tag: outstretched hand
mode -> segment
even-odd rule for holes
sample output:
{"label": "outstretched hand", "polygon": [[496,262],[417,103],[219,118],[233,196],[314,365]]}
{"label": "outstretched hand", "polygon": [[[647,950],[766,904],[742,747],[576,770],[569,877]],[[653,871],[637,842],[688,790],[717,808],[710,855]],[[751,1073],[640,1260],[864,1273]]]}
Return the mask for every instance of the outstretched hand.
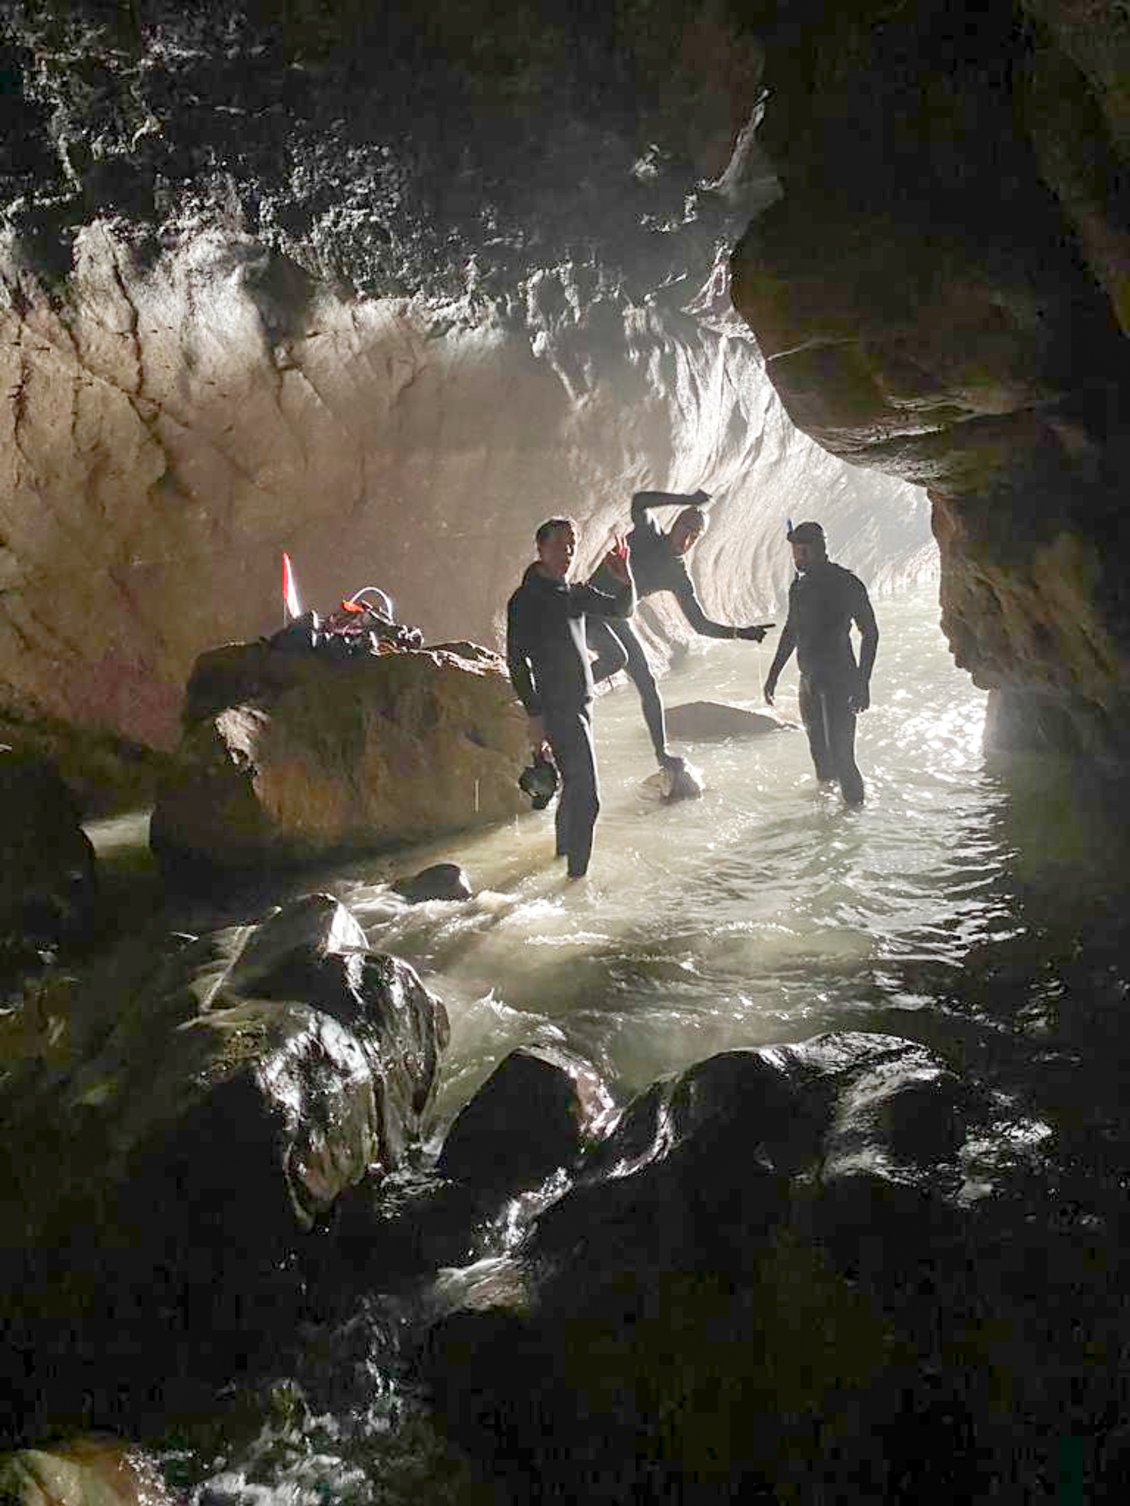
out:
{"label": "outstretched hand", "polygon": [[629,581],[629,548],[626,538],[620,536],[616,536],[612,545],[605,557],[604,563],[613,577],[623,584]]}
{"label": "outstretched hand", "polygon": [[713,495],[699,487],[691,496],[690,501],[700,507],[711,501]]}
{"label": "outstretched hand", "polygon": [[775,624],[767,623],[741,627],[736,630],[736,637],[741,640],[752,641],[760,643],[765,637],[767,633]]}

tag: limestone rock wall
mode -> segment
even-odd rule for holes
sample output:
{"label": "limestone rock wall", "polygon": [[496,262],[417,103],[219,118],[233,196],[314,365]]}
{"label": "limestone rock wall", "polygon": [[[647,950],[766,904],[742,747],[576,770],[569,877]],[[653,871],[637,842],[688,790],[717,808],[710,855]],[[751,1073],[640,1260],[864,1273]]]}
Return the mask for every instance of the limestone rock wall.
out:
{"label": "limestone rock wall", "polygon": [[1130,381],[1126,346],[1130,229],[1125,190],[1130,26],[1123,6],[1038,0],[982,5],[940,0],[894,10],[865,2],[847,7],[790,6],[787,17],[754,5],[748,21],[764,48],[769,97],[759,141],[783,191],[748,230],[733,259],[736,304],[758,335],[773,383],[796,424],[834,453],[927,486],[942,557],[943,624],[957,657],[981,684],[998,689],[996,727],[1004,741],[1054,744],[1122,761],[1130,747],[1130,617],[1118,540],[1130,471]]}
{"label": "limestone rock wall", "polygon": [[[788,572],[784,516],[816,510],[840,536],[843,557],[873,579],[894,562],[916,560],[928,537],[924,502],[912,488],[840,464],[793,431],[763,374],[756,346],[745,329],[665,300],[589,299],[576,268],[563,264],[528,279],[520,322],[428,299],[346,297],[318,284],[306,289],[300,311],[263,303],[261,278],[280,275],[264,245],[247,235],[200,232],[145,269],[107,222],[81,230],[65,295],[52,297],[10,251],[1,265],[0,361],[7,400],[0,407],[0,676],[21,704],[163,746],[173,740],[186,674],[198,652],[216,643],[270,632],[280,623],[280,551],[290,551],[305,603],[327,610],[343,595],[371,582],[391,593],[402,619],[422,626],[431,641],[463,637],[496,644],[506,600],[532,554],[532,530],[545,515],[564,510],[585,524],[584,564],[595,560],[639,486],[725,492],[696,564],[704,598],[718,615],[743,620],[774,612]],[[669,608],[647,615],[658,648],[680,629]]]}
{"label": "limestone rock wall", "polygon": [[[725,507],[699,552],[698,575],[709,607],[741,617],[773,613],[789,568],[780,533],[787,514],[820,513],[841,555],[871,577],[918,557],[927,538],[922,499],[907,486],[847,468],[793,434],[764,377],[755,341],[731,311],[724,253],[753,210],[780,192],[756,140],[763,52],[723,0],[689,8],[677,0],[579,8],[552,0],[503,6],[457,0],[413,8],[328,0],[273,6],[250,0],[50,1],[0,6],[0,707],[108,729],[156,746],[172,742],[184,678],[201,649],[271,630],[279,622],[279,552],[291,551],[306,600],[327,609],[345,592],[375,582],[431,637],[496,640],[500,617],[542,516],[568,509],[586,525],[585,561],[592,562],[637,486],[726,491]],[[680,630],[662,606],[644,619],[657,650]]]}

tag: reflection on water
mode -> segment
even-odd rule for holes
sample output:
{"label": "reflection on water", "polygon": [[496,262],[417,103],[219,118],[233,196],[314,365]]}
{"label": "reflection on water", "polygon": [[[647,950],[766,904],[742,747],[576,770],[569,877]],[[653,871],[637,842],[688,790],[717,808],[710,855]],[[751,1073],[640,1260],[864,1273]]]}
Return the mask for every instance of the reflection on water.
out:
{"label": "reflection on water", "polygon": [[[868,805],[857,813],[815,785],[803,732],[796,728],[751,741],[683,746],[708,779],[705,798],[668,807],[643,782],[654,771],[635,691],[626,681],[598,701],[596,717],[603,804],[593,868],[584,885],[567,885],[553,856],[551,816],[531,813],[506,828],[355,870],[335,884],[361,916],[373,945],[408,956],[450,1006],[454,1030],[440,1117],[448,1117],[509,1047],[535,1039],[562,1038],[597,1061],[625,1091],[718,1049],[807,1036],[868,1001],[907,1004],[891,962],[915,960],[956,965],[971,945],[1011,935],[1017,925],[1012,895],[1003,881],[1002,788],[984,769],[980,748],[985,699],[952,664],[937,627],[937,603],[926,589],[885,604],[872,710],[859,723],[859,756],[868,785]],[[707,644],[664,683],[668,704],[709,698],[757,708],[771,646]],[[390,874],[442,856],[464,863],[479,894],[469,905],[404,906],[384,885]],[[796,721],[795,680],[785,679],[777,709]]]}
{"label": "reflection on water", "polygon": [[[926,586],[880,604],[881,641],[870,711],[859,720],[858,753],[869,797],[862,811],[845,810],[837,793],[817,788],[800,725],[750,741],[682,746],[707,777],[704,798],[668,807],[645,782],[654,770],[636,693],[625,679],[597,701],[596,720],[603,804],[592,871],[581,884],[567,884],[553,852],[552,812],[526,814],[507,826],[289,881],[289,890],[327,887],[351,903],[375,946],[410,960],[449,1007],[453,1029],[435,1125],[436,1135],[509,1048],[536,1040],[561,1039],[593,1058],[622,1095],[721,1048],[797,1039],[840,1025],[888,1027],[890,1011],[949,1014],[952,1006],[1029,1019],[1035,999],[1053,1000],[1068,957],[1079,966],[1116,945],[1125,888],[1125,822],[1111,820],[1109,802],[1045,759],[989,770],[980,749],[986,697],[953,665],[938,626],[935,589]],[[711,698],[757,709],[772,644],[703,643],[663,685],[668,704]],[[390,879],[441,859],[463,863],[477,893],[472,902],[407,905],[388,889]],[[105,857],[126,852],[138,835],[137,822],[101,823],[92,833]],[[797,722],[795,667],[789,667],[776,703],[783,719]],[[171,919],[194,930],[218,921],[195,914]],[[1057,1028],[1072,1020],[1058,1009]]]}
{"label": "reflection on water", "polygon": [[[553,854],[552,813],[528,814],[505,828],[294,880],[290,890],[328,887],[352,904],[374,945],[409,959],[447,1004],[453,1025],[433,1139],[509,1048],[536,1040],[561,1039],[598,1062],[622,1097],[661,1074],[728,1047],[800,1039],[833,1027],[892,1029],[951,1049],[1020,1098],[1034,1100],[1055,1131],[1065,1207],[1116,1224],[1122,1203],[1128,1133],[1120,1098],[1123,1072],[1125,825],[1067,770],[1015,761],[994,773],[980,753],[985,699],[949,661],[931,590],[881,603],[882,638],[870,712],[860,720],[858,747],[869,799],[862,811],[846,811],[837,794],[818,791],[800,728],[748,742],[684,747],[708,779],[704,799],[667,808],[644,783],[653,766],[634,688],[623,683],[595,709],[604,801],[592,874],[584,884],[568,885]],[[309,1409],[300,1386],[253,1446],[184,1462],[184,1482],[212,1474],[192,1499],[214,1506],[312,1506],[328,1499],[386,1499],[395,1506],[422,1499],[480,1500],[457,1458],[395,1386],[377,1310],[313,1346],[327,1374],[307,1388],[334,1398]],[[771,645],[707,644],[664,683],[667,704],[711,698],[756,708]],[[472,902],[404,905],[388,881],[439,859],[463,863],[477,892]],[[129,850],[129,824],[94,832],[106,855]],[[795,673],[784,682],[777,709],[796,720]],[[177,914],[169,921],[195,929],[207,921]]]}

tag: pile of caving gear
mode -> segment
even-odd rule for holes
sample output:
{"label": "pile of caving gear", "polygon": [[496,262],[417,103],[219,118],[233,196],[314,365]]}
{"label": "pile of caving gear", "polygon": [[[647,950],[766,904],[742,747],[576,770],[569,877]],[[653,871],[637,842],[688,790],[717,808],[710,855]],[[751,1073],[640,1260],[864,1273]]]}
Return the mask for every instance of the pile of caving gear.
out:
{"label": "pile of caving gear", "polygon": [[366,586],[342,601],[338,607],[323,617],[311,609],[294,618],[268,639],[271,648],[288,653],[313,653],[339,661],[423,648],[424,636],[420,629],[397,623],[391,600],[379,587]]}

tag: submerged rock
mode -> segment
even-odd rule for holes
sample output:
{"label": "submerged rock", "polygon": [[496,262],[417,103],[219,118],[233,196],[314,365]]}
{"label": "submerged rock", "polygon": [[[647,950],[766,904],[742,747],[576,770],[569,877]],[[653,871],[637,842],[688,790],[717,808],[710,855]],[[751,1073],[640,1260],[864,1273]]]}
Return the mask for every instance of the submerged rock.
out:
{"label": "submerged rock", "polygon": [[527,749],[524,721],[498,656],[467,658],[445,650],[393,653],[336,663],[314,656],[283,654],[259,643],[229,646],[200,657],[188,685],[185,734],[152,816],[151,845],[162,863],[234,870],[308,861],[336,852],[394,845],[501,820],[522,808],[516,780]]}
{"label": "submerged rock", "polygon": [[395,892],[411,904],[435,900],[464,901],[473,897],[473,890],[466,871],[456,863],[440,863],[429,866],[411,877],[404,877],[395,881],[392,886]]}
{"label": "submerged rock", "polygon": [[666,712],[667,731],[671,737],[691,741],[710,741],[737,738],[757,737],[788,729],[788,725],[775,716],[724,703],[697,701],[669,707]]}
{"label": "submerged rock", "polygon": [[685,1499],[806,1499],[817,1487],[834,1499],[984,1498],[987,1468],[963,1432],[971,1411],[989,1411],[984,1366],[1012,1376],[1023,1349],[980,1328],[965,1352],[948,1341],[1002,1301],[1011,1278],[995,1265],[1002,1226],[981,1214],[971,1188],[987,1164],[998,1187],[1027,1162],[1018,1142],[1038,1138],[989,1093],[965,1083],[922,1046],[889,1036],[842,1033],[798,1045],[726,1052],[651,1086],[628,1107],[612,1134],[585,1157],[569,1191],[543,1213],[516,1254],[500,1262],[492,1298],[459,1301],[433,1329],[427,1364],[436,1396],[457,1436],[530,1498],[568,1499],[584,1491],[612,1499]]}

